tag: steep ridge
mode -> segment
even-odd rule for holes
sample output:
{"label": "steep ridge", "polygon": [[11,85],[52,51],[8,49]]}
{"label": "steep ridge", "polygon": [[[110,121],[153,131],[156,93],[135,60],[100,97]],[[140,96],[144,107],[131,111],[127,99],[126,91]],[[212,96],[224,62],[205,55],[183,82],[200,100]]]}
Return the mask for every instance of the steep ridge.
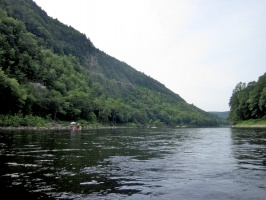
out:
{"label": "steep ridge", "polygon": [[[6,98],[2,99],[0,103],[5,106],[8,101],[13,101],[16,106],[9,107],[2,106],[4,114],[8,113],[13,114],[19,112],[36,115],[47,118],[64,120],[81,119],[93,122],[124,124],[132,123],[137,124],[185,126],[219,126],[219,119],[193,105],[188,104],[179,96],[154,79],[136,70],[124,62],[118,60],[95,47],[88,37],[78,31],[50,17],[32,0],[0,0],[0,26],[1,34],[0,43],[2,51],[1,55],[4,59],[0,62],[2,70],[0,76],[1,84],[6,86],[0,88],[1,92],[7,94]],[[36,89],[35,85],[42,85],[44,89]],[[14,78],[17,83],[13,84]]]}

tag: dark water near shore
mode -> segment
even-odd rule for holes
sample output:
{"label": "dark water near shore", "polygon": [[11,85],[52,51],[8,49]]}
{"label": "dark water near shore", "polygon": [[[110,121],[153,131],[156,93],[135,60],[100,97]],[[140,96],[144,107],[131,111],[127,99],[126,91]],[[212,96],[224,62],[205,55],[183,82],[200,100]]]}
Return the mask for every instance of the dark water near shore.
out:
{"label": "dark water near shore", "polygon": [[113,129],[83,130],[79,132],[73,132],[64,130],[58,131],[6,131],[0,130],[0,183],[1,199],[8,199],[19,196],[20,199],[147,199],[194,199],[215,199],[264,200],[266,196],[266,129],[197,128],[172,129],[168,128],[156,129]]}

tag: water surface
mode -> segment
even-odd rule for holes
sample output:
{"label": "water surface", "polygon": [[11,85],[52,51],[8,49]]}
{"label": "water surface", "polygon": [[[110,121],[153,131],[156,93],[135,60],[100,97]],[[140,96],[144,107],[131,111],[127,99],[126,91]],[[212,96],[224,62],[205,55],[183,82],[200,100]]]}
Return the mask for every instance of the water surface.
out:
{"label": "water surface", "polygon": [[64,130],[52,131],[0,131],[0,186],[2,193],[7,194],[10,198],[16,195],[29,199],[189,199],[249,199],[264,200],[266,196],[266,129],[241,129],[219,128],[173,128],[139,129],[107,129],[85,130],[74,132]]}

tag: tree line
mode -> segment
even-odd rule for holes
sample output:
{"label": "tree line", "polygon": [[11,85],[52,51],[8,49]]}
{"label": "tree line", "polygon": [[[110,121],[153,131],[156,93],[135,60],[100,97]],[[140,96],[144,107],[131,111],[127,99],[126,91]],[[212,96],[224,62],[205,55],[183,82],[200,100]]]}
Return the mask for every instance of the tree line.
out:
{"label": "tree line", "polygon": [[266,119],[266,72],[264,75],[260,76],[257,82],[255,81],[250,82],[247,84],[242,82],[238,83],[233,91],[229,104],[230,106],[230,112],[229,116],[230,120],[234,123],[241,121],[252,119]]}

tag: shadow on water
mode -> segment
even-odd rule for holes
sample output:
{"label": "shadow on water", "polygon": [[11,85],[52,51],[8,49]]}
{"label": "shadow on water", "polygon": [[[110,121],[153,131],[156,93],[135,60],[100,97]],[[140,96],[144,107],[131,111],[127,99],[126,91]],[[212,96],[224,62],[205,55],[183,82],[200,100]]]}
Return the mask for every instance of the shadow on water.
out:
{"label": "shadow on water", "polygon": [[139,129],[106,129],[84,130],[77,132],[63,130],[51,131],[0,131],[0,189],[10,198],[20,195],[21,198],[32,199],[213,199],[253,199],[258,199],[266,196],[264,182],[255,177],[265,178],[265,131],[253,130],[218,129],[191,129],[187,128]]}

